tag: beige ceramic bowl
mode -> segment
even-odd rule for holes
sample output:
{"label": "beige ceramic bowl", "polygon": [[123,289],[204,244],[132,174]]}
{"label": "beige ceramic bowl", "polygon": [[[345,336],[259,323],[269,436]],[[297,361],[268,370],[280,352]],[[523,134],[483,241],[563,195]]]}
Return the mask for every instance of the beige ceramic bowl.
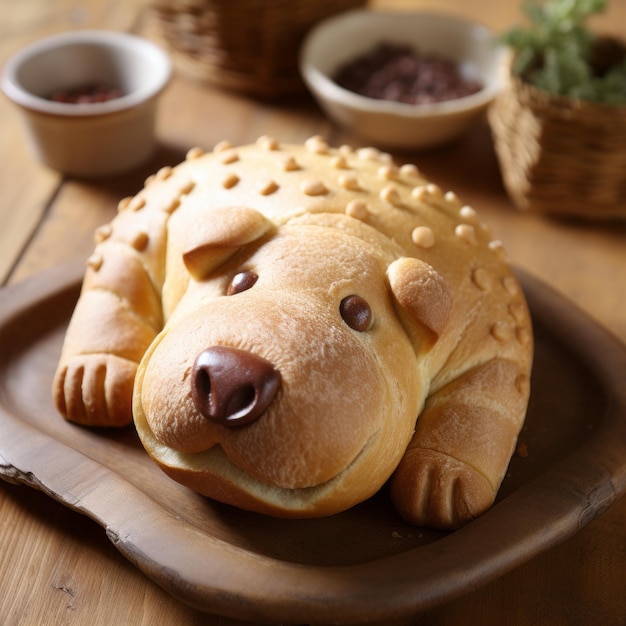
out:
{"label": "beige ceramic bowl", "polygon": [[[84,177],[106,176],[132,169],[150,156],[155,146],[155,119],[157,99],[169,80],[171,73],[170,59],[162,50],[143,38],[120,32],[79,30],[56,35],[36,42],[16,53],[5,65],[2,77],[2,90],[21,109],[29,142],[36,157],[45,164],[66,174]],[[121,90],[122,96],[104,102],[81,104],[58,102],[49,99],[52,93],[84,86],[95,83],[103,83]]]}
{"label": "beige ceramic bowl", "polygon": [[[303,78],[322,108],[329,117],[374,144],[383,147],[414,150],[431,148],[455,139],[469,128],[481,115],[499,91],[504,50],[495,44],[494,36],[486,27],[451,15],[419,12],[384,12],[364,9],[346,12],[322,22],[310,32],[301,49],[300,67]],[[464,77],[481,80],[484,86],[482,90],[472,95],[440,103],[413,105],[374,99],[358,95],[337,85],[331,78],[341,65],[368,51],[380,42],[410,44],[421,53],[431,53],[447,58],[458,63]]]}

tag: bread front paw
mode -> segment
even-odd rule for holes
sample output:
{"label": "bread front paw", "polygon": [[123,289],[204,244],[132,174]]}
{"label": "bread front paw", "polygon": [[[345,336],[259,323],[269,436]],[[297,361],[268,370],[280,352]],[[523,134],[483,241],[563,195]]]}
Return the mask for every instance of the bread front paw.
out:
{"label": "bread front paw", "polygon": [[418,526],[427,526],[438,529],[449,530],[460,527],[481,514],[493,504],[496,492],[483,474],[465,463],[438,451],[414,448],[407,452],[391,480],[391,496],[395,507],[406,522]]}
{"label": "bread front paw", "polygon": [[124,358],[106,354],[86,354],[71,357],[60,364],[53,382],[53,397],[59,411],[70,421],[89,426],[124,426],[132,421],[132,393],[137,364]]}

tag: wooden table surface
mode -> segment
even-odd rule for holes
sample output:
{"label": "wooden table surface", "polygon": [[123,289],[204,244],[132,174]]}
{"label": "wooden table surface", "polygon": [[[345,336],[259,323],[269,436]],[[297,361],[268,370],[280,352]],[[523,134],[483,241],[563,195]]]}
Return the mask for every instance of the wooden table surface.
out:
{"label": "wooden table surface", "polygon": [[[0,280],[2,285],[10,285],[69,259],[88,257],[92,246],[92,231],[113,216],[119,199],[138,190],[147,174],[164,164],[175,164],[194,144],[209,148],[222,139],[245,144],[266,133],[286,141],[299,142],[314,134],[324,134],[332,144],[363,142],[332,125],[309,100],[288,104],[262,104],[240,96],[196,85],[176,76],[162,98],[158,128],[160,148],[154,159],[138,171],[106,181],[88,182],[63,177],[33,161],[26,147],[16,108],[4,97],[0,101]],[[72,624],[229,624],[242,623],[194,611],[168,595],[126,560],[110,544],[101,527],[34,490],[0,481],[0,622],[5,625]],[[396,155],[401,162],[415,161],[430,178],[456,193],[480,211],[506,245],[513,262],[559,290],[626,343],[626,225],[596,225],[556,221],[515,211],[503,190],[486,122],[453,146],[426,153]],[[572,538],[473,593],[401,622],[422,625],[480,624],[484,625],[617,626],[626,624],[626,497],[622,499]],[[41,36],[76,28],[112,28],[153,36],[153,20],[144,0],[33,0],[17,3],[0,0],[0,63],[21,46]],[[374,6],[436,8],[478,18],[499,31],[521,19],[517,0],[379,1]],[[612,0],[607,14],[596,20],[596,25],[626,35],[626,0]]]}

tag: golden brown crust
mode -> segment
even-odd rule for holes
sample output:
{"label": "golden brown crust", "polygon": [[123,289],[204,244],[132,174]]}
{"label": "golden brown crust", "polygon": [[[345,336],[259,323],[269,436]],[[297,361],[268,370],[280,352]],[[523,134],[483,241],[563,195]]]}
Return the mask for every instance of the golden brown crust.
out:
{"label": "golden brown crust", "polygon": [[[331,148],[318,136],[297,147],[262,138],[251,146],[221,145],[209,153],[193,149],[183,164],[159,171],[134,198],[123,201],[116,219],[102,230],[66,340],[53,391],[58,407],[70,419],[92,423],[122,423],[129,417],[128,390],[139,362],[132,405],[136,427],[147,451],[169,475],[199,492],[251,510],[286,516],[325,515],[345,508],[374,493],[393,473],[392,494],[398,510],[410,523],[455,527],[485,510],[494,499],[526,412],[532,351],[532,331],[526,303],[500,245],[473,209],[424,178],[415,166],[396,167],[388,156],[375,149]],[[195,355],[212,344],[247,350],[275,364],[283,382],[275,400],[262,418],[246,428],[233,429],[211,423],[196,409],[189,386]],[[373,323],[363,332],[350,328],[339,313],[341,299],[356,294],[371,306]],[[259,275],[255,286],[231,298],[224,297],[232,277],[243,270]],[[104,362],[106,375],[90,373]]]}

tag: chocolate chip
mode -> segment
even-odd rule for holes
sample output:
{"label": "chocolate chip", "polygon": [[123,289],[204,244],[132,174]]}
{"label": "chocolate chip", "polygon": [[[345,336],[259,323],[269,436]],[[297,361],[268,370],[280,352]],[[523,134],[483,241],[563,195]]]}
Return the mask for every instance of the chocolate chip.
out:
{"label": "chocolate chip", "polygon": [[351,295],[344,298],[340,304],[340,313],[346,324],[356,331],[365,332],[371,328],[373,321],[373,315],[370,306],[362,297],[355,295]]}
{"label": "chocolate chip", "polygon": [[70,89],[64,90],[57,90],[50,95],[49,99],[56,102],[74,104],[87,104],[104,102],[121,97],[123,94],[119,89],[103,84],[99,84],[85,85]]}
{"label": "chocolate chip", "polygon": [[238,273],[234,276],[227,290],[227,295],[233,295],[248,290],[255,284],[258,279],[258,275],[250,271],[246,271]]}
{"label": "chocolate chip", "polygon": [[369,98],[395,101],[408,104],[424,104],[445,101],[470,95],[478,91],[483,87],[479,82],[466,79],[462,76],[456,63],[434,54],[421,55],[410,46],[383,42],[370,51],[355,58],[342,66],[333,77],[337,84],[351,91]]}

